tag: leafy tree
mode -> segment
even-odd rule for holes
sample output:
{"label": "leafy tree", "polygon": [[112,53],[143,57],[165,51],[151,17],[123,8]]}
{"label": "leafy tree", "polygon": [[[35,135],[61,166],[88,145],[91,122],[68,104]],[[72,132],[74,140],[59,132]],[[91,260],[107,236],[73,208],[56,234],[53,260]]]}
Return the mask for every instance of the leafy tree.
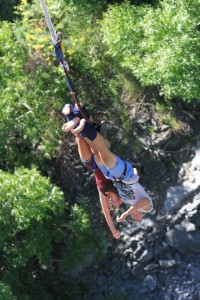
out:
{"label": "leafy tree", "polygon": [[13,295],[11,287],[9,285],[5,284],[2,282],[0,282],[0,299],[3,300],[17,300],[17,298]]}
{"label": "leafy tree", "polygon": [[200,65],[199,38],[198,23],[199,25],[198,0],[185,1],[180,0],[176,1],[170,0],[160,1],[160,4],[155,8],[148,6],[137,6],[132,5],[127,1],[120,5],[113,5],[105,14],[102,24],[103,40],[108,46],[108,53],[112,55],[122,66],[130,69],[133,73],[141,82],[143,86],[147,86],[156,85],[161,87],[161,92],[168,98],[179,97],[188,100],[199,97],[200,91],[200,87],[198,82]]}
{"label": "leafy tree", "polygon": [[[0,63],[1,72],[0,76],[1,82],[0,91],[1,95],[0,108],[1,115],[0,126],[1,133],[0,148],[1,159],[0,160],[2,166],[25,165],[29,165],[31,161],[35,163],[46,158],[52,158],[55,154],[56,146],[60,144],[61,133],[60,129],[61,125],[58,113],[64,102],[64,87],[62,90],[62,84],[59,74],[58,68],[51,69],[51,67],[42,55],[38,52],[28,53],[27,45],[21,34],[20,24],[10,24],[3,22],[0,34],[0,39],[1,49],[0,54],[1,58]],[[53,76],[56,80],[51,80]]]}
{"label": "leafy tree", "polygon": [[[6,264],[11,268],[16,268],[25,265],[29,259],[35,255],[41,263],[47,264],[51,263],[51,244],[57,233],[58,218],[63,212],[63,193],[56,187],[51,185],[47,178],[41,176],[35,168],[29,170],[22,168],[16,170],[14,174],[7,173],[2,171],[0,173],[0,194],[1,208],[0,212],[1,232],[0,238]],[[48,235],[50,231],[52,235]]]}
{"label": "leafy tree", "polygon": [[[2,23],[2,28],[0,32],[0,41],[1,49],[0,53],[1,83],[0,89],[1,95],[0,108],[1,116],[0,127],[2,134],[0,145],[0,165],[5,169],[23,165],[29,167],[31,162],[43,168],[45,159],[50,159],[55,156],[56,150],[62,139],[60,111],[64,103],[68,102],[66,95],[67,88],[63,71],[58,65],[54,56],[50,35],[42,20],[43,16],[39,1],[32,1],[31,5],[24,0],[18,7],[18,13],[21,19],[14,24]],[[114,70],[113,65],[106,60],[102,59],[103,49],[99,35],[99,24],[93,15],[101,17],[103,8],[105,4],[98,0],[95,4],[60,0],[58,3],[48,0],[47,5],[56,28],[61,28],[65,34],[70,33],[69,37],[63,39],[66,57],[72,69],[71,76],[79,95],[79,100],[87,104],[90,108],[99,107],[101,102],[105,108],[116,103],[119,86],[113,80]]]}
{"label": "leafy tree", "polygon": [[[2,171],[0,173],[0,200],[1,204],[0,215],[0,224],[1,232],[0,236],[1,252],[1,268],[0,277],[16,292],[19,288],[21,280],[24,282],[26,277],[30,280],[29,275],[33,272],[35,263],[38,262],[39,265],[52,266],[52,256],[53,242],[59,242],[62,236],[60,229],[64,208],[63,193],[56,187],[51,185],[49,179],[41,176],[34,166],[31,170],[23,168],[17,169],[14,174],[7,173]],[[5,286],[5,293],[9,293],[9,289]],[[19,278],[23,271],[25,278]],[[17,287],[15,284],[17,281]]]}
{"label": "leafy tree", "polygon": [[[58,257],[61,268],[67,272],[76,272],[81,269],[100,259],[104,253],[104,234],[95,232],[87,212],[87,201],[83,199],[82,207],[76,205],[72,207],[70,216],[67,223],[66,230],[60,230],[61,226],[64,222],[63,217],[64,205],[62,192],[56,187],[51,185],[48,179],[41,176],[34,166],[31,170],[23,168],[17,169],[14,174],[7,173],[2,171],[0,173],[0,199],[1,203],[0,218],[0,224],[1,232],[0,236],[1,264],[1,270],[0,274],[4,287],[2,291],[3,295],[11,295],[11,289],[13,293],[13,298],[20,296],[20,299],[55,299],[48,290],[49,284],[52,290],[56,295],[60,293],[66,295],[70,300],[72,295],[79,293],[79,281],[75,284],[73,283],[73,290],[69,290],[65,284],[63,290],[57,290],[58,286],[62,285],[63,278],[60,278],[56,272],[52,274],[54,258],[52,254],[55,246],[61,249]],[[41,269],[45,268],[50,275],[49,279],[44,281]]]}

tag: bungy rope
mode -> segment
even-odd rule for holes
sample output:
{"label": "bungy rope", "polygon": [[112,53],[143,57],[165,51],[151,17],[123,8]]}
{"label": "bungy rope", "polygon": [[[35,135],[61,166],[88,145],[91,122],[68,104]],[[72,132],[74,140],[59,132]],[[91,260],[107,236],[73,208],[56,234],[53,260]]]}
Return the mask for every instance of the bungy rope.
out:
{"label": "bungy rope", "polygon": [[61,41],[62,43],[62,34],[60,31],[58,32],[55,31],[54,27],[49,14],[47,8],[46,4],[44,0],[40,0],[40,1],[43,11],[47,24],[52,40],[54,47],[54,52],[56,57],[59,61],[64,71],[66,79],[66,82],[68,86],[70,93],[71,96],[74,102],[80,110],[81,113],[84,118],[90,123],[92,123],[91,122],[83,111],[80,104],[78,100],[71,81],[70,78],[69,71],[69,67],[68,63],[64,60],[63,51]]}

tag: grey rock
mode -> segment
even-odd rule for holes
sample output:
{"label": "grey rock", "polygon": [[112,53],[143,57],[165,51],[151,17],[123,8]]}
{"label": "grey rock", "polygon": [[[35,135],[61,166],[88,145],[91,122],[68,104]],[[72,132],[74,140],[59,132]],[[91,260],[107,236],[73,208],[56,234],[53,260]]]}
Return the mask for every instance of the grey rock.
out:
{"label": "grey rock", "polygon": [[154,223],[152,220],[146,217],[146,218],[142,220],[139,224],[139,227],[144,230],[147,231],[153,227]]}
{"label": "grey rock", "polygon": [[[170,212],[163,216],[152,217],[147,215],[140,224],[134,224],[129,222],[125,222],[122,230],[122,236],[115,244],[114,254],[119,253],[111,259],[106,261],[100,268],[96,269],[96,277],[92,275],[94,280],[96,280],[95,293],[87,294],[77,300],[85,299],[88,300],[98,300],[103,299],[107,296],[114,299],[114,291],[117,287],[117,294],[127,300],[200,300],[200,258],[198,254],[200,254],[200,203],[199,158],[196,152],[189,164],[188,160],[182,166],[179,173],[173,179],[179,180],[179,190],[177,186],[171,187],[171,197],[177,197],[177,202],[170,202],[168,207]],[[162,151],[158,150],[157,154],[153,151],[157,160],[160,156]],[[169,174],[166,174],[166,178],[172,179]],[[182,192],[178,195],[173,195],[178,192]],[[88,277],[90,272],[86,272]],[[80,271],[79,276],[83,275]]]}
{"label": "grey rock", "polygon": [[181,222],[181,226],[185,229],[186,232],[194,231],[196,228],[194,224],[186,220],[184,220]]}
{"label": "grey rock", "polygon": [[168,125],[162,125],[161,130],[161,131],[165,131],[169,129],[171,127]]}
{"label": "grey rock", "polygon": [[165,297],[164,300],[173,300],[172,296],[170,291],[166,291],[166,293],[164,297]]}
{"label": "grey rock", "polygon": [[148,287],[151,291],[155,290],[155,289],[157,285],[157,276],[154,274],[150,275],[150,274],[146,276],[144,280],[144,282]]}
{"label": "grey rock", "polygon": [[171,247],[176,249],[180,251],[180,253],[190,254],[193,253],[200,253],[200,231],[198,230],[197,230],[190,232],[183,231],[176,228],[167,232],[165,238],[166,241]]}
{"label": "grey rock", "polygon": [[143,269],[147,272],[153,270],[159,267],[159,264],[155,263],[153,263],[148,265]]}
{"label": "grey rock", "polygon": [[128,255],[133,254],[133,252],[132,248],[129,248],[127,249],[123,252],[124,256],[130,256]]}
{"label": "grey rock", "polygon": [[137,242],[135,238],[135,236],[131,237],[128,237],[130,238],[126,240],[126,243],[125,248],[131,247],[132,248],[136,248],[137,246]]}
{"label": "grey rock", "polygon": [[162,259],[164,260],[159,260],[159,263],[162,268],[169,268],[173,267],[177,265],[177,262],[175,260],[171,259],[172,260],[168,259],[170,260],[166,260]]}
{"label": "grey rock", "polygon": [[185,169],[182,167],[179,172],[179,177],[183,177],[185,174]]}
{"label": "grey rock", "polygon": [[137,256],[142,255],[140,254],[144,251],[144,247],[141,245],[140,244],[134,252],[134,255]]}
{"label": "grey rock", "polygon": [[160,133],[157,133],[155,131],[152,135],[152,141],[154,145],[160,146],[166,143],[167,140],[171,137],[172,133],[170,129],[167,130]]}
{"label": "grey rock", "polygon": [[167,192],[166,199],[164,203],[164,208],[163,206],[162,212],[163,214],[170,213],[174,212],[177,207],[183,200],[185,198],[192,192],[196,190],[200,184],[200,183],[194,182],[195,183],[190,183],[188,181],[186,182],[179,186],[170,187]]}
{"label": "grey rock", "polygon": [[141,256],[138,258],[138,260],[140,263],[144,263],[152,259],[153,255],[153,251],[150,247],[150,249],[145,249]]}
{"label": "grey rock", "polygon": [[192,202],[193,203],[189,203],[185,205],[180,209],[180,213],[189,212],[191,212],[197,208],[200,204],[200,193],[198,193],[194,198]]}
{"label": "grey rock", "polygon": [[191,278],[195,280],[195,282],[199,282],[200,284],[200,273],[198,272],[200,272],[198,267],[194,267],[191,271],[190,276],[193,277]]}

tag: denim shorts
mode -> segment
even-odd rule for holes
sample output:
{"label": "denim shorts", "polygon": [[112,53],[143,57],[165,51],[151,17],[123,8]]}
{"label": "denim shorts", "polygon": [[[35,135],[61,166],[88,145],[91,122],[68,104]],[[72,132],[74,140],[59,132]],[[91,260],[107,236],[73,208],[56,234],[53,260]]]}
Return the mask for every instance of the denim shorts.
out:
{"label": "denim shorts", "polygon": [[113,180],[117,179],[116,180],[126,181],[126,182],[134,178],[135,176],[134,172],[133,167],[130,163],[126,161],[121,159],[122,158],[117,157],[117,162],[115,166],[113,168],[109,169],[104,165],[99,166],[99,167],[104,175],[108,178]]}

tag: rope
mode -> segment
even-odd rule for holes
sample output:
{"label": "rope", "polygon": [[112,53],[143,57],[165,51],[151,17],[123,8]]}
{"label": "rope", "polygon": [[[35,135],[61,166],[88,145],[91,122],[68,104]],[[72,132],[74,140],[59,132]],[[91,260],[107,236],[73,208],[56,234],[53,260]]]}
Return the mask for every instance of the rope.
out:
{"label": "rope", "polygon": [[69,67],[68,63],[64,60],[63,53],[62,44],[61,46],[62,37],[62,33],[59,31],[57,34],[56,32],[53,25],[49,14],[44,0],[40,0],[40,1],[45,17],[49,30],[54,46],[54,50],[56,58],[58,59],[63,68],[65,74],[67,86],[68,86],[70,93],[71,96],[74,102],[79,109],[83,118],[85,118],[91,125],[92,123],[86,115],[82,110],[81,106],[74,91],[72,83],[70,79],[69,71]]}
{"label": "rope", "polygon": [[52,40],[54,45],[56,45],[57,41],[57,37],[56,32],[53,25],[49,14],[44,0],[40,0],[41,5],[44,13],[45,17],[50,33]]}

